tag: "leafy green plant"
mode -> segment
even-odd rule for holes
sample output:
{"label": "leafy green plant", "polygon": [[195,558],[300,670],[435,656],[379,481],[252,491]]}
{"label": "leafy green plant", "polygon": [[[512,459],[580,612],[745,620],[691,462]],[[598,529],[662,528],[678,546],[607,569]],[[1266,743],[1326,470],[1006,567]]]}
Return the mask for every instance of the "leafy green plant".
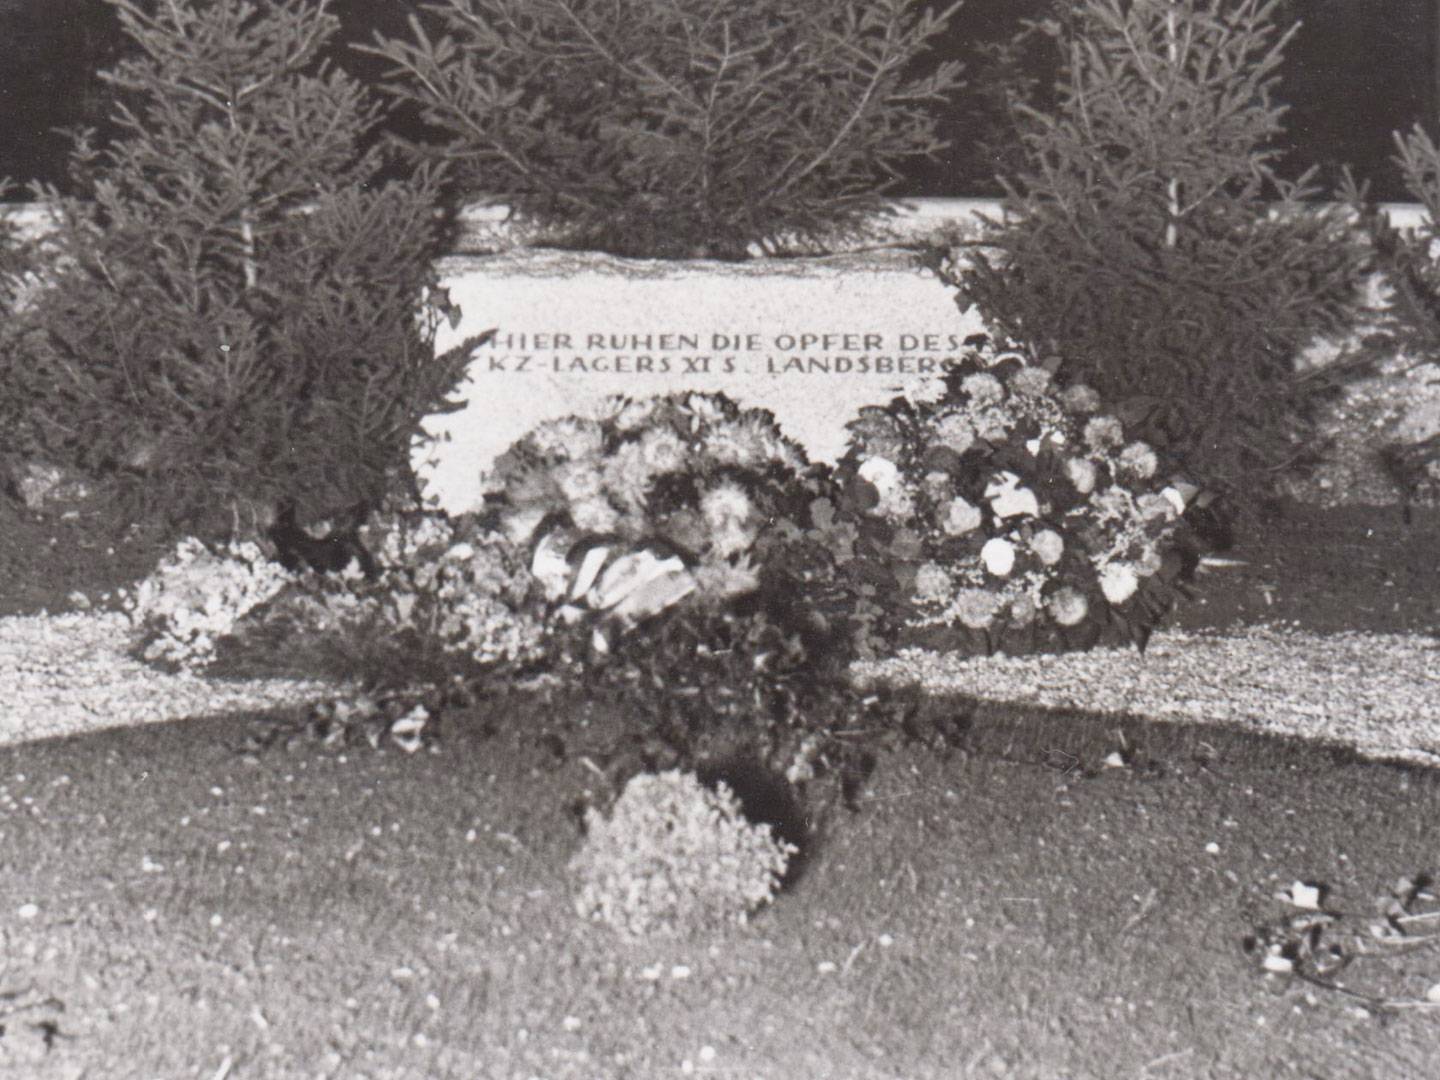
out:
{"label": "leafy green plant", "polygon": [[603,922],[628,935],[679,934],[746,922],[750,913],[773,900],[795,848],[771,836],[771,826],[747,821],[735,796],[723,783],[710,791],[693,775],[675,769],[655,775],[642,773],[631,778],[607,816],[591,808],[586,817],[587,837],[571,863],[571,872],[581,881],[574,905],[581,917]]}
{"label": "leafy green plant", "polygon": [[959,250],[947,273],[1002,337],[1025,342],[1040,355],[1064,355],[1070,371],[1116,404],[1128,428],[1179,456],[1190,471],[1245,496],[1266,490],[1265,480],[1317,448],[1307,420],[1325,381],[1296,377],[1295,355],[1315,335],[1344,328],[1353,313],[1367,255],[1343,212],[1304,204],[1313,191],[1308,177],[1286,182],[1273,169],[1284,109],[1272,96],[1288,34],[1276,29],[1274,0],[1085,0],[1065,20],[1037,24],[1062,52],[1063,68],[1052,109],[1015,104],[1027,164],[1006,179],[1006,219],[973,250]]}
{"label": "leafy green plant", "polygon": [[395,63],[393,93],[416,106],[444,140],[418,149],[426,156],[455,162],[465,193],[495,195],[532,218],[566,227],[568,242],[634,255],[744,257],[748,247],[822,239],[861,224],[880,207],[878,197],[903,159],[939,151],[931,105],[958,87],[958,64],[924,62],[924,49],[942,32],[956,4],[938,13],[914,0],[626,0],[603,4],[566,0],[445,0],[425,5],[429,21],[412,20],[413,41],[380,40],[374,51]]}
{"label": "leafy green plant", "polygon": [[73,197],[42,191],[55,205],[58,227],[46,246],[53,279],[24,312],[19,344],[1,359],[5,397],[22,421],[2,438],[93,475],[113,479],[134,513],[152,511],[207,531],[230,525],[247,506],[261,515],[281,497],[322,510],[380,496],[405,481],[421,418],[439,409],[462,374],[466,349],[434,356],[434,332],[447,313],[430,265],[443,234],[437,211],[438,180],[424,169],[411,179],[380,181],[386,160],[372,135],[381,113],[358,84],[319,59],[339,23],[324,0],[168,0],[158,5],[110,0],[137,52],[104,76],[116,91],[116,140],[103,149],[80,137],[72,161]]}

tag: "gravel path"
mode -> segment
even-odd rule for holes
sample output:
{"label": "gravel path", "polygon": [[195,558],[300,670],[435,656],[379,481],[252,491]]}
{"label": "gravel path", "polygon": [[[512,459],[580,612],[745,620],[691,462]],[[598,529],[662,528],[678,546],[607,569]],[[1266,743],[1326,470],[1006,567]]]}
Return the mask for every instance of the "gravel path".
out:
{"label": "gravel path", "polygon": [[99,729],[270,708],[313,700],[335,693],[327,683],[284,680],[240,681],[208,679],[192,674],[166,674],[124,655],[133,640],[130,620],[122,613],[77,613],[0,618],[0,745]]}
{"label": "gravel path", "polygon": [[1115,648],[1053,656],[969,658],[911,649],[890,660],[857,665],[857,672],[864,680],[923,685],[931,690],[1052,708],[1139,715],[1162,721],[1225,723],[1249,730],[1347,744],[1364,756],[1382,760],[1402,760],[1440,767],[1440,638],[1424,636],[1349,632],[1325,636],[1281,627],[1249,627],[1229,634],[1159,631],[1145,653]]}
{"label": "gravel path", "polygon": [[[857,665],[857,674],[867,681],[920,682],[932,690],[1039,706],[1147,716],[1156,720],[1231,724],[1252,730],[1348,744],[1367,757],[1440,765],[1440,640],[1426,636],[1348,632],[1326,636],[1281,627],[1251,627],[1232,633],[1160,631],[1145,654],[1118,648],[1057,656],[972,659],[910,649],[890,660]],[[336,693],[325,682],[282,680],[238,681],[159,672],[125,655],[133,633],[126,617],[115,612],[0,618],[0,745],[102,728],[255,710],[313,701]]]}

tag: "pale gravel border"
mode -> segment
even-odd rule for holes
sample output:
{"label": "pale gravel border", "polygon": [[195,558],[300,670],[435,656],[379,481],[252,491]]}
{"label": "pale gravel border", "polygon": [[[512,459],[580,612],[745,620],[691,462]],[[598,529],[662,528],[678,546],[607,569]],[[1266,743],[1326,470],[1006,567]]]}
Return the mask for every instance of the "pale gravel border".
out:
{"label": "pale gravel border", "polygon": [[301,704],[336,695],[338,687],[324,682],[288,680],[219,680],[188,673],[166,674],[126,655],[135,637],[129,618],[118,612],[72,612],[63,614],[18,616],[0,619],[0,746],[89,731]]}
{"label": "pale gravel border", "polygon": [[1281,627],[1250,627],[1235,633],[1157,631],[1144,655],[1129,647],[1047,656],[971,658],[910,649],[891,659],[855,665],[861,681],[923,685],[928,691],[1056,709],[1143,717],[1160,721],[1226,724],[1259,733],[1283,735],[1350,746],[1366,758],[1440,766],[1440,640],[1428,636],[1353,632],[1322,635]]}

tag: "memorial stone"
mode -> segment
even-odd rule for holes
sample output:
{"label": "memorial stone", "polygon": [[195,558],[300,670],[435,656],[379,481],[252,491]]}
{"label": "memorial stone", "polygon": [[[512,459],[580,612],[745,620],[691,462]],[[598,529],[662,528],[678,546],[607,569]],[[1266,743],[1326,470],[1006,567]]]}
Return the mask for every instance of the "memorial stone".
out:
{"label": "memorial stone", "polygon": [[465,408],[427,420],[427,431],[439,438],[416,461],[427,495],[451,513],[474,509],[484,498],[486,473],[497,456],[541,421],[571,414],[595,415],[614,394],[635,397],[682,391],[723,392],[744,405],[772,410],[783,430],[802,444],[813,460],[834,461],[845,449],[845,424],[862,405],[883,403],[917,382],[941,373],[947,359],[963,354],[965,337],[984,331],[977,315],[959,310],[953,290],[927,269],[914,249],[891,248],[815,258],[757,260],[745,263],[636,261],[592,253],[529,249],[444,260],[440,277],[464,316],[436,342],[442,350],[494,326],[494,340],[476,349],[460,392]]}

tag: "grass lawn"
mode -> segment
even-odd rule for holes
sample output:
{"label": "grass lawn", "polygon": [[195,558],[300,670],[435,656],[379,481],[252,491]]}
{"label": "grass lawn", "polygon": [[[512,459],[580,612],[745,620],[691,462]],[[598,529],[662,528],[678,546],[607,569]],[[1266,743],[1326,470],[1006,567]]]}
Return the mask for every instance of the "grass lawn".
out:
{"label": "grass lawn", "polygon": [[[0,1077],[270,1077],[643,1078],[695,1074],[756,1078],[1407,1078],[1433,1075],[1440,1060],[1440,1011],[1375,1015],[1335,992],[1261,975],[1240,945],[1257,926],[1288,913],[1271,895],[1297,879],[1327,883],[1335,909],[1370,911],[1400,876],[1440,870],[1440,773],[1364,762],[1326,747],[1116,715],[1062,715],[956,700],[933,703],[962,720],[963,747],[944,758],[915,748],[885,758],[855,815],[843,816],[814,844],[789,890],[749,926],[706,937],[630,943],[573,916],[566,862],[581,836],[571,806],[597,779],[577,753],[558,758],[540,737],[574,720],[527,697],[499,695],[449,723],[440,754],[278,748],[250,757],[234,748],[259,717],[232,717],[118,730],[0,749],[0,1025]],[[1298,512],[1236,555],[1249,561],[1182,616],[1189,626],[1280,619],[1316,629],[1434,630],[1439,592],[1430,517],[1404,531],[1390,510],[1317,515]],[[1415,998],[1440,979],[1440,952],[1361,959],[1344,977],[1356,991]],[[52,590],[125,570],[125,549],[106,562],[47,566]],[[42,564],[20,548],[49,544],[17,527],[0,559],[11,570]],[[46,593],[30,579],[12,589],[5,610],[34,610]],[[1102,767],[1122,744],[1132,750],[1128,768]]]}

